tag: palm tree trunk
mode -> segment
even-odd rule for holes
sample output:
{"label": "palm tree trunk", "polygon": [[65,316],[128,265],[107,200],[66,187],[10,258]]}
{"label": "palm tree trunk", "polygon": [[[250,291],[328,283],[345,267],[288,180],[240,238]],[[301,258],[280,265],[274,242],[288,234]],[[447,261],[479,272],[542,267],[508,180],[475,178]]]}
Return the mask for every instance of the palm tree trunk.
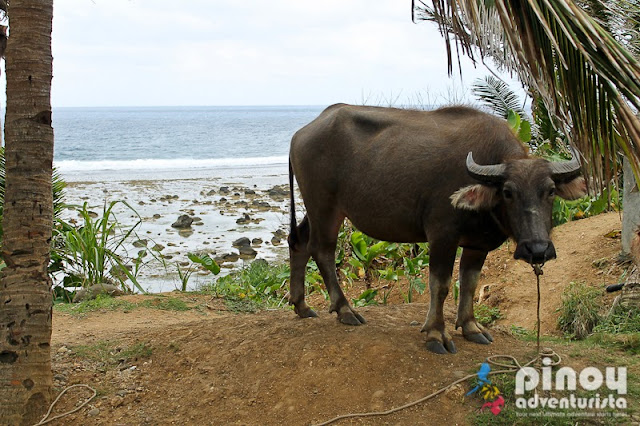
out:
{"label": "palm tree trunk", "polygon": [[2,257],[6,264],[0,276],[0,407],[0,425],[34,424],[42,417],[51,399],[52,383],[50,348],[52,309],[51,281],[47,272],[52,230],[52,194],[51,183],[53,148],[53,135],[50,98],[52,74],[51,34],[53,10],[53,0],[11,0],[9,5],[10,33],[6,54],[7,100],[5,127],[6,185],[3,226]]}
{"label": "palm tree trunk", "polygon": [[632,239],[636,235],[636,231],[640,226],[640,193],[628,159],[624,157],[623,208],[622,241],[622,253],[629,254],[631,250]]}

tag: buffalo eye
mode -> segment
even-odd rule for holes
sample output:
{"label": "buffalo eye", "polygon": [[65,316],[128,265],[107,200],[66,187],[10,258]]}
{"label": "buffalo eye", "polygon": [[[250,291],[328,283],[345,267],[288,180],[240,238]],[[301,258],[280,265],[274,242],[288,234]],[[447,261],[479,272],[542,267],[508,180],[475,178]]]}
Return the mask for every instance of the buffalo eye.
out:
{"label": "buffalo eye", "polygon": [[550,197],[554,197],[555,195],[555,187],[553,187],[548,190],[548,196]]}
{"label": "buffalo eye", "polygon": [[503,197],[508,200],[511,200],[513,197],[513,193],[510,189],[506,188],[504,188],[502,192],[503,192]]}

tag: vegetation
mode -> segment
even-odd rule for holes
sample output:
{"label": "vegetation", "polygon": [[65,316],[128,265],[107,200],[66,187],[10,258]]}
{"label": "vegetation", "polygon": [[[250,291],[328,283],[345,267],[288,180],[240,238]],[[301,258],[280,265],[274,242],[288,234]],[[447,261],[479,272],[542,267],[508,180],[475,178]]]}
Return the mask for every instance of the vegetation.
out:
{"label": "vegetation", "polygon": [[162,295],[150,296],[139,302],[131,302],[121,298],[116,298],[106,295],[100,294],[95,299],[89,300],[74,304],[64,303],[58,303],[53,307],[58,311],[79,316],[90,312],[103,311],[121,311],[128,312],[138,308],[145,308],[174,311],[185,311],[192,308],[179,298],[163,296]]}
{"label": "vegetation", "polygon": [[590,334],[601,319],[600,310],[602,306],[600,300],[602,291],[596,288],[587,285],[583,283],[571,283],[564,293],[562,299],[562,305],[559,309],[558,327],[568,337],[572,339],[584,339]]}
{"label": "vegetation", "polygon": [[221,297],[235,305],[248,301],[252,307],[282,307],[288,302],[285,296],[288,290],[289,266],[285,265],[271,266],[265,261],[257,260],[245,267],[220,278],[210,284],[201,287],[200,291],[211,293],[217,297]]}
{"label": "vegetation", "polygon": [[187,256],[192,263],[185,269],[181,268],[179,263],[176,262],[176,268],[180,282],[180,291],[187,291],[188,282],[192,274],[196,271],[198,267],[208,271],[214,275],[220,274],[220,266],[206,253],[199,254],[189,253]]}
{"label": "vegetation", "polygon": [[571,283],[564,293],[559,311],[558,327],[571,339],[583,340],[603,346],[616,348],[636,354],[640,352],[640,309],[632,307],[628,308],[616,306],[606,313],[602,311],[603,303],[602,290],[582,284]]}
{"label": "vegetation", "polygon": [[474,312],[476,319],[479,323],[483,325],[488,326],[492,325],[496,320],[503,318],[503,316],[498,307],[490,307],[484,304],[480,303],[474,306]]}
{"label": "vegetation", "polygon": [[84,358],[110,365],[126,364],[141,359],[149,358],[152,354],[153,350],[151,346],[145,342],[139,342],[126,346],[122,345],[116,341],[101,341],[92,345],[81,345],[70,347],[72,355],[80,358]]}
{"label": "vegetation", "polygon": [[[86,287],[96,284],[119,282],[124,291],[131,291],[126,282],[128,278],[138,291],[145,292],[138,282],[137,277],[141,267],[144,263],[143,258],[148,252],[145,248],[134,257],[127,256],[124,244],[135,232],[141,223],[141,219],[135,210],[127,203],[123,201],[115,201],[104,205],[101,217],[93,218],[93,214],[88,209],[87,203],[78,209],[82,222],[81,226],[76,227],[69,223],[62,220],[57,221],[59,225],[54,229],[54,251],[52,255],[53,265],[51,269],[55,272],[64,272],[63,285],[67,287]],[[124,204],[138,219],[134,225],[125,228],[116,218],[113,209],[118,204]],[[129,261],[133,262],[133,266],[127,265]]]}

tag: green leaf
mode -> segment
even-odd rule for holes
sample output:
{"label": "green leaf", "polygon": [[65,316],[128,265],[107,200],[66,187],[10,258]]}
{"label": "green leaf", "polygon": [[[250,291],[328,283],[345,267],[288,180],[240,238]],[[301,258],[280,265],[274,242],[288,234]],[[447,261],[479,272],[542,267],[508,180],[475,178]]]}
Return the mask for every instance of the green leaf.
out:
{"label": "green leaf", "polygon": [[420,278],[415,278],[411,279],[410,284],[413,290],[417,291],[419,294],[423,294],[426,288],[426,285],[424,281]]}
{"label": "green leaf", "polygon": [[516,134],[518,134],[520,127],[521,122],[521,118],[519,114],[512,110],[508,110],[507,122],[509,126],[514,132]]}
{"label": "green leaf", "polygon": [[200,256],[190,253],[186,256],[193,262],[199,264],[203,266],[210,272],[216,276],[220,271],[220,267],[209,255],[205,254]]}
{"label": "green leaf", "polygon": [[519,140],[525,143],[527,143],[531,141],[532,136],[531,129],[531,125],[528,121],[524,120],[520,123],[520,128],[517,135]]}

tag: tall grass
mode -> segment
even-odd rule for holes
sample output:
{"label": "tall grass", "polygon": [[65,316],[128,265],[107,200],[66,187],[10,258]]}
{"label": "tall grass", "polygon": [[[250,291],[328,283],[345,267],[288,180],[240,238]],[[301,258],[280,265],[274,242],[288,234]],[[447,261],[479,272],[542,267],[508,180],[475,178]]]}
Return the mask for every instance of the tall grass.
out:
{"label": "tall grass", "polygon": [[573,281],[565,291],[562,297],[562,304],[559,310],[558,327],[567,336],[573,339],[584,339],[591,333],[596,325],[600,322],[601,318],[600,312],[602,296],[602,291],[596,288],[588,286],[584,283],[573,283]]}

